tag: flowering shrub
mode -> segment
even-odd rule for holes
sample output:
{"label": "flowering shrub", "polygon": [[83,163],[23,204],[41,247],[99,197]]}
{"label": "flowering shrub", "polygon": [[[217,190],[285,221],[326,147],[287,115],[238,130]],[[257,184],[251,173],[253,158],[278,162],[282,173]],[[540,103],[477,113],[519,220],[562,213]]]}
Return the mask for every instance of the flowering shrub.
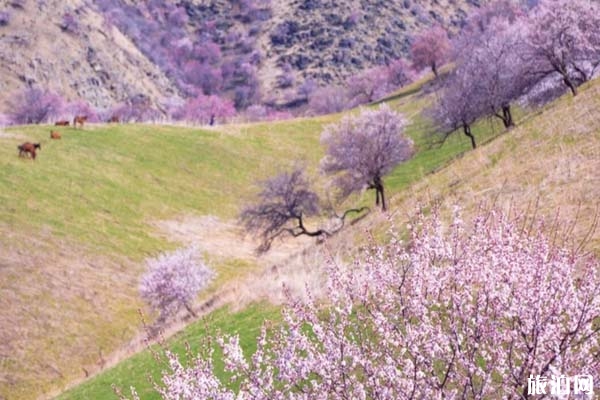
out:
{"label": "flowering shrub", "polygon": [[142,94],[131,96],[126,102],[117,105],[111,110],[110,115],[118,117],[119,120],[123,122],[144,122],[156,120],[161,115],[152,105],[149,98]]}
{"label": "flowering shrub", "polygon": [[174,113],[173,117],[180,120],[203,124],[214,124],[216,119],[223,120],[232,116],[235,115],[235,109],[232,101],[215,95],[207,96],[201,94],[194,98],[188,99],[184,105]]}
{"label": "flowering shrub", "polygon": [[61,96],[50,91],[36,88],[26,88],[12,96],[9,102],[9,110],[8,115],[13,124],[35,124],[48,121],[49,120],[58,117],[61,113],[64,105],[64,101]]}
{"label": "flowering shrub", "polygon": [[191,303],[198,294],[200,290],[207,286],[213,276],[213,271],[202,263],[197,261],[197,251],[192,246],[169,253],[164,253],[155,258],[147,259],[148,270],[143,276],[139,288],[141,296],[152,308],[161,313],[158,320],[159,324],[163,322],[170,316],[174,315],[184,306],[191,314],[195,315],[191,307]]}
{"label": "flowering shrub", "polygon": [[99,122],[100,119],[96,110],[87,101],[83,100],[76,100],[65,105],[64,111],[68,114],[70,118],[74,116],[82,115],[87,116],[87,122]]}
{"label": "flowering shrub", "polygon": [[[225,368],[230,374],[224,383],[215,375],[211,358],[199,357],[185,367],[173,354],[168,353],[170,370],[163,373],[162,384],[154,386],[162,399],[432,399],[451,398],[484,399],[495,398],[518,399],[533,398],[528,393],[528,378],[539,375],[550,380],[551,375],[591,375],[596,382],[600,379],[599,337],[600,295],[600,264],[596,261],[555,246],[535,227],[527,232],[525,221],[512,219],[499,212],[480,213],[468,228],[456,214],[449,228],[444,229],[438,217],[420,217],[409,229],[409,243],[403,243],[396,235],[388,245],[374,248],[364,259],[345,269],[329,265],[328,302],[322,307],[310,299],[306,304],[292,301],[284,313],[284,324],[273,332],[263,328],[255,354],[249,359],[244,356],[237,336],[221,337],[217,341],[223,349]],[[229,387],[239,384],[239,394]]]}
{"label": "flowering shrub", "polygon": [[312,92],[309,98],[309,103],[308,107],[311,112],[317,115],[341,112],[345,109],[349,108],[349,103],[347,99],[347,91],[342,87],[334,86],[330,86],[317,89]]}

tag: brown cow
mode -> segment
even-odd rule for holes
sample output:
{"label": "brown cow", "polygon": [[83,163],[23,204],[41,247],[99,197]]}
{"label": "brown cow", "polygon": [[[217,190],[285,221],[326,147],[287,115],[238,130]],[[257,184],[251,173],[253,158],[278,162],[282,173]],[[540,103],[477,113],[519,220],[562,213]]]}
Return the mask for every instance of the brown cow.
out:
{"label": "brown cow", "polygon": [[86,122],[88,117],[84,115],[82,116],[75,116],[73,121],[73,125],[76,129],[78,123],[81,126],[79,127],[83,127],[84,123]]}
{"label": "brown cow", "polygon": [[55,126],[69,126],[70,124],[71,123],[67,120],[60,120],[55,122]]}
{"label": "brown cow", "polygon": [[35,160],[36,156],[36,149],[40,149],[41,151],[41,143],[36,143],[26,142],[16,147],[19,149],[19,157],[24,157],[28,152],[31,157],[31,158]]}
{"label": "brown cow", "polygon": [[120,121],[119,117],[116,115],[114,115],[106,122],[111,123],[119,123]]}
{"label": "brown cow", "polygon": [[53,139],[61,139],[61,134],[59,132],[52,130],[50,132],[50,138]]}

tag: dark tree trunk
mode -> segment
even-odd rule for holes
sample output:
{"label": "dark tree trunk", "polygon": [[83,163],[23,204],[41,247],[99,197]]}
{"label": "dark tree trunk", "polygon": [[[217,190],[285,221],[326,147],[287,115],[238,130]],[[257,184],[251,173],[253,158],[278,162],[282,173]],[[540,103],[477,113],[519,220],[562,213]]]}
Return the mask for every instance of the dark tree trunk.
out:
{"label": "dark tree trunk", "polygon": [[435,78],[438,78],[439,76],[436,63],[434,61],[431,65],[432,72],[434,73]]}
{"label": "dark tree trunk", "polygon": [[298,216],[300,217],[297,217],[298,223],[298,227],[300,228],[300,232],[296,235],[293,236],[295,236],[306,235],[312,237],[320,236],[327,233],[323,230],[321,229],[312,232],[307,230],[304,225],[303,221],[302,216]]}
{"label": "dark tree trunk", "polygon": [[386,211],[387,209],[384,194],[384,189],[383,184],[381,184],[378,190],[380,191],[382,207],[382,211]]}
{"label": "dark tree trunk", "polygon": [[563,81],[571,91],[574,97],[575,96],[578,94],[577,88],[571,79],[567,74],[563,74]]}
{"label": "dark tree trunk", "polygon": [[471,131],[470,125],[466,123],[463,123],[463,131],[466,136],[470,138],[472,147],[474,150],[476,147],[476,143],[475,138]]}
{"label": "dark tree trunk", "polygon": [[506,105],[502,106],[502,110],[503,118],[502,118],[505,128],[509,128],[514,126],[514,122],[512,116],[512,115],[509,103],[508,105]]}
{"label": "dark tree trunk", "polygon": [[375,189],[376,193],[376,205],[378,206],[380,203],[380,198],[381,200],[381,204],[383,212],[384,211],[386,211],[386,205],[385,200],[383,183],[380,177],[375,177],[372,183],[373,184],[370,184],[369,188]]}

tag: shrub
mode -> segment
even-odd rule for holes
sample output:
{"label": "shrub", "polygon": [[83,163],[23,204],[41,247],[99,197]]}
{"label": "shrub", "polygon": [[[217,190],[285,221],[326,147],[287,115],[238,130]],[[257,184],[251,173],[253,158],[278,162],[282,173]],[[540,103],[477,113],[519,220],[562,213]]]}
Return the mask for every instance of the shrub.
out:
{"label": "shrub", "polygon": [[0,11],[0,26],[8,26],[10,22],[11,18],[11,16],[10,12],[6,11]]}
{"label": "shrub", "polygon": [[330,86],[317,89],[310,95],[309,106],[309,110],[318,115],[323,114],[337,113],[348,108],[349,103],[348,103],[346,90],[342,87],[336,86]]}
{"label": "shrub", "polygon": [[100,120],[97,110],[84,100],[77,100],[69,103],[65,106],[64,111],[72,117],[78,115],[84,115],[88,117],[87,120],[90,122],[99,122]]}
{"label": "shrub", "polygon": [[60,25],[59,25],[62,31],[74,34],[78,34],[80,32],[80,28],[79,23],[77,19],[71,12],[68,12],[63,14]]}
{"label": "shrub", "polygon": [[143,122],[156,120],[160,116],[160,112],[153,108],[149,98],[140,94],[129,98],[126,102],[118,105],[111,110],[111,116],[117,116],[121,122]]}
{"label": "shrub", "polygon": [[8,115],[12,123],[17,124],[36,124],[48,121],[59,116],[63,109],[64,102],[61,96],[50,91],[36,88],[27,88],[15,94],[9,101],[9,110]]}

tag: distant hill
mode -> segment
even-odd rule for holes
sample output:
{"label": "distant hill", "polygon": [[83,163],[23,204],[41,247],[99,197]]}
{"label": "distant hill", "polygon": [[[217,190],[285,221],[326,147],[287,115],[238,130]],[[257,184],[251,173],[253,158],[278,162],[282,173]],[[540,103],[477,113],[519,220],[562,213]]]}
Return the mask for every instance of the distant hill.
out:
{"label": "distant hill", "polygon": [[[105,108],[142,92],[154,100],[177,93],[177,89],[158,67],[147,59],[129,39],[113,26],[107,25],[96,7],[87,0],[14,1],[4,2],[0,9],[8,15],[8,20],[0,29],[0,99],[4,103],[12,92],[27,86],[38,86],[56,91],[68,99],[83,98],[98,108]],[[74,18],[74,31],[70,31],[63,23],[66,15]]]}
{"label": "distant hill", "polygon": [[452,28],[460,25],[470,7],[480,5],[478,0],[428,0],[424,1],[350,0],[183,0],[177,3],[166,0],[142,2],[126,0],[9,0],[0,5],[0,109],[12,92],[27,86],[38,86],[56,91],[69,100],[83,98],[97,108],[104,109],[142,94],[161,112],[171,102],[200,92],[222,94],[235,100],[238,108],[255,102],[292,103],[299,97],[297,89],[309,78],[319,85],[341,82],[354,72],[407,55],[411,34],[436,22]]}

